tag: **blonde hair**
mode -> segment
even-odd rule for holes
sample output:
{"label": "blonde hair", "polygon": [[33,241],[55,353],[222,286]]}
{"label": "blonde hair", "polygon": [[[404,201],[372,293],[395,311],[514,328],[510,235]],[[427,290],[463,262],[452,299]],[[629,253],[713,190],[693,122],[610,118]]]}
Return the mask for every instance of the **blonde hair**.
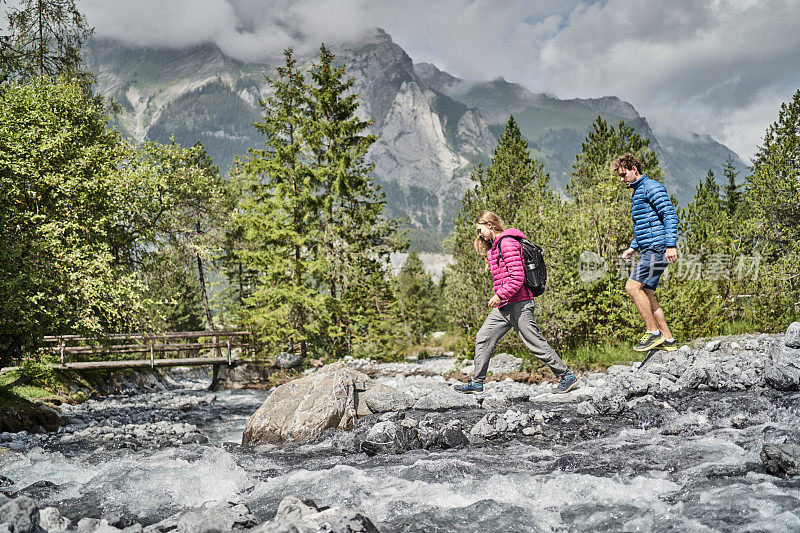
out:
{"label": "blonde hair", "polygon": [[[475,218],[475,224],[481,224],[489,226],[496,234],[502,233],[506,229],[504,223],[500,217],[493,212],[489,211],[483,211]],[[491,249],[492,243],[482,239],[479,235],[475,237],[474,247],[477,252],[485,256],[486,253]]]}

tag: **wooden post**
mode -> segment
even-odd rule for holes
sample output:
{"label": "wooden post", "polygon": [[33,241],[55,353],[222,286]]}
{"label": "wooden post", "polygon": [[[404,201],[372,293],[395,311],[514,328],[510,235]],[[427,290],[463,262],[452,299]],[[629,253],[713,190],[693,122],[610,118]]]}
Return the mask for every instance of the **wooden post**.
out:
{"label": "wooden post", "polygon": [[227,351],[228,365],[230,366],[232,361],[231,354],[231,340],[230,336],[228,336],[227,341]]}
{"label": "wooden post", "polygon": [[150,344],[150,356],[151,368],[155,367],[154,366],[154,340],[151,339]]}
{"label": "wooden post", "polygon": [[60,339],[60,360],[62,365],[64,365],[65,361],[65,343],[64,338]]}

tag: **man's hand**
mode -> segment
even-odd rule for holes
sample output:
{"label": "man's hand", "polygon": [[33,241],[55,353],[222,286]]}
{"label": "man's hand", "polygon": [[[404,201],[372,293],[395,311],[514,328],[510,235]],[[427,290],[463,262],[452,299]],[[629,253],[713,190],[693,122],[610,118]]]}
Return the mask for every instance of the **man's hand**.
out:
{"label": "man's hand", "polygon": [[675,263],[677,260],[677,249],[674,247],[667,247],[666,250],[665,254],[666,258],[669,263]]}
{"label": "man's hand", "polygon": [[502,302],[501,301],[500,297],[495,294],[491,298],[488,303],[488,306],[492,308],[496,308],[500,307]]}
{"label": "man's hand", "polygon": [[621,254],[621,258],[625,260],[626,261],[630,261],[636,252],[636,250],[632,248],[628,248]]}

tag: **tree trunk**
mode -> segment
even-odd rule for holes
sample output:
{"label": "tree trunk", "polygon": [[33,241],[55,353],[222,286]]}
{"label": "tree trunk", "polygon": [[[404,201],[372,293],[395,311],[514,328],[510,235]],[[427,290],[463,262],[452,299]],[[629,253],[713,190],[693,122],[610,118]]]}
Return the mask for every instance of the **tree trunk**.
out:
{"label": "tree trunk", "polygon": [[198,270],[198,274],[202,296],[203,306],[210,330],[216,331],[212,316],[210,310],[205,282],[204,269],[202,260],[198,252],[196,254],[197,266]]}

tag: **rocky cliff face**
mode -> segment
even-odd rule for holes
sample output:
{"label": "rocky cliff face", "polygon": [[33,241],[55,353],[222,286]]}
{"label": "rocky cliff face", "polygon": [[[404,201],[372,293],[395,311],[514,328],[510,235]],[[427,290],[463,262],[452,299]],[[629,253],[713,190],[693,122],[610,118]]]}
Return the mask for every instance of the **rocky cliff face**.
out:
{"label": "rocky cliff face", "polygon": [[[721,166],[730,150],[708,138],[657,140],[644,118],[629,104],[614,97],[566,100],[535,93],[502,79],[478,83],[466,82],[423,62],[415,65],[410,57],[381,30],[362,42],[335,45],[331,48],[355,80],[354,89],[362,103],[358,114],[375,119],[370,132],[379,135],[368,156],[375,165],[376,180],[384,187],[390,217],[408,216],[412,226],[448,233],[465,190],[470,186],[469,173],[475,163],[488,161],[509,114],[514,114],[533,152],[551,173],[553,187],[563,192],[575,155],[597,114],[614,123],[625,119],[650,140],[665,165],[667,177],[680,201],[690,200],[694,187],[710,167],[721,176]],[[94,41],[89,48],[87,64],[98,77],[99,92],[112,98],[124,108],[114,121],[118,129],[138,141],[149,139],[167,143],[171,136],[186,147],[200,141],[224,172],[235,157],[264,142],[251,123],[260,118],[258,100],[266,96],[267,86],[264,75],[271,75],[282,59],[246,64],[227,57],[211,44],[179,50],[135,48],[111,41]],[[310,66],[316,55],[296,56],[299,65]]]}

